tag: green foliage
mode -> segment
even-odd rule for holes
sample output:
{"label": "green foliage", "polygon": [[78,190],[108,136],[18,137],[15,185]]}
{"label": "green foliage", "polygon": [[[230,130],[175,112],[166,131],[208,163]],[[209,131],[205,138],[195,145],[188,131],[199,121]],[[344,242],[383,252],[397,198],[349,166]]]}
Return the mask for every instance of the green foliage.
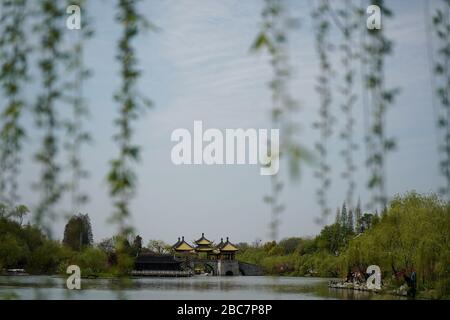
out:
{"label": "green foliage", "polygon": [[416,193],[409,193],[404,196],[397,196],[386,209],[381,218],[376,214],[364,213],[360,223],[363,232],[356,236],[351,229],[340,223],[336,223],[324,227],[319,235],[313,239],[289,238],[279,242],[271,241],[260,247],[249,246],[240,251],[237,256],[238,260],[262,266],[269,274],[302,276],[309,275],[333,277],[346,276],[349,271],[358,271],[364,274],[369,265],[379,265],[383,273],[382,277],[385,284],[397,286],[403,284],[404,278],[395,279],[395,273],[416,271],[418,276],[418,288],[432,293],[433,298],[449,297],[450,271],[449,267],[450,251],[449,241],[450,227],[450,208],[448,203],[443,202],[435,195],[420,195]]}
{"label": "green foliage", "polygon": [[[24,226],[10,219],[2,217],[0,221],[0,274],[2,269],[21,268],[32,274],[53,274],[58,273],[65,274],[68,266],[74,264],[80,266],[83,275],[113,274],[120,275],[126,275],[133,268],[135,253],[127,240],[123,241],[116,237],[103,242],[97,246],[83,245],[80,250],[78,236],[78,242],[74,240],[75,245],[74,251],[68,243],[64,244],[51,240],[36,226],[28,224]],[[84,226],[88,220],[87,215],[80,215],[72,218],[65,231],[78,230],[81,225],[83,230],[81,239],[87,244],[92,244],[92,235],[90,229],[90,224]],[[104,243],[112,244],[112,248]]]}
{"label": "green foliage", "polygon": [[152,252],[159,254],[166,254],[171,252],[171,246],[161,240],[150,240],[147,245],[147,248]]}
{"label": "green foliage", "polygon": [[360,221],[361,228],[360,232],[363,231],[370,229],[376,220],[376,219],[375,215],[368,213],[364,213],[361,218]]}
{"label": "green foliage", "polygon": [[450,57],[450,1],[445,0],[432,3],[437,6],[432,14],[430,11],[430,6],[427,2],[427,14],[431,16],[431,28],[428,29],[429,47],[429,53],[433,70],[432,83],[434,100],[433,101],[438,131],[440,160],[440,169],[446,184],[441,189],[441,193],[450,199],[450,98],[449,94],[450,90],[450,67],[449,63]]}
{"label": "green foliage", "polygon": [[341,213],[341,219],[340,224],[343,228],[347,228],[348,220],[348,216],[347,209],[345,201],[342,206]]}
{"label": "green foliage", "polygon": [[296,250],[297,253],[302,256],[303,255],[311,254],[317,251],[319,247],[317,241],[314,239],[302,239],[299,243]]}
{"label": "green foliage", "polygon": [[22,225],[24,216],[31,212],[30,211],[28,207],[24,205],[18,205],[14,207],[11,207],[5,204],[1,203],[0,204],[0,218],[4,218],[17,220],[18,221],[20,225]]}
{"label": "green foliage", "polygon": [[109,254],[113,253],[115,250],[116,245],[115,240],[115,238],[104,238],[98,245],[98,247],[106,253]]}
{"label": "green foliage", "polygon": [[137,256],[142,250],[143,245],[142,242],[142,237],[138,235],[137,235],[134,240],[132,245],[133,249],[134,253],[133,251],[134,256]]}
{"label": "green foliage", "polygon": [[281,240],[278,245],[283,249],[283,254],[291,254],[295,252],[299,246],[302,241],[302,239],[293,237],[294,238],[289,238]]}
{"label": "green foliage", "polygon": [[[47,231],[56,214],[55,207],[66,189],[71,191],[73,208],[79,207],[87,201],[87,195],[80,191],[80,181],[88,175],[81,162],[83,145],[91,138],[83,127],[88,115],[88,108],[83,98],[83,81],[90,75],[83,62],[83,45],[92,34],[84,14],[82,31],[78,32],[77,41],[71,42],[71,52],[66,51],[64,26],[65,2],[46,0],[37,2],[35,34],[39,37],[36,48],[29,48],[26,28],[30,11],[26,0],[3,0],[0,5],[0,89],[3,97],[0,107],[0,199],[9,205],[0,205],[0,268],[23,267],[34,273],[52,273],[73,262],[81,265],[89,273],[99,273],[113,267],[117,274],[126,274],[132,267],[135,256],[143,249],[141,237],[129,240],[132,228],[129,222],[131,200],[135,193],[137,180],[134,165],[139,160],[140,148],[134,142],[134,123],[150,103],[137,90],[141,74],[133,43],[148,23],[138,10],[138,1],[118,0],[116,20],[123,28],[118,44],[117,60],[120,64],[121,84],[114,96],[118,109],[115,140],[119,148],[117,157],[112,160],[108,178],[110,195],[114,202],[115,211],[112,220],[118,224],[120,236],[103,241],[98,247],[92,247],[92,233],[88,216],[73,217],[65,227],[64,246],[49,239],[41,230]],[[448,296],[450,291],[449,212],[448,203],[442,203],[436,197],[413,194],[397,198],[386,208],[386,155],[395,148],[395,141],[386,134],[387,113],[399,90],[386,88],[385,71],[386,57],[393,51],[393,44],[381,30],[366,31],[364,23],[356,22],[356,8],[351,0],[346,0],[343,8],[335,13],[329,1],[320,0],[313,13],[316,45],[321,70],[317,80],[317,91],[320,97],[319,120],[315,125],[321,136],[315,148],[319,155],[319,166],[316,174],[321,184],[317,196],[322,212],[322,222],[330,212],[327,196],[331,182],[331,168],[327,146],[333,132],[332,97],[332,76],[330,30],[333,21],[342,33],[340,50],[344,72],[338,75],[342,85],[338,87],[343,101],[340,109],[345,113],[345,122],[340,134],[345,143],[342,153],[346,165],[342,177],[348,181],[347,203],[337,215],[336,223],[325,227],[315,239],[288,238],[278,242],[273,241],[261,246],[240,246],[239,259],[260,264],[270,273],[283,274],[334,276],[354,268],[362,271],[370,264],[379,264],[388,279],[395,271],[414,268],[418,271],[420,287],[424,289],[433,288],[438,296]],[[269,87],[272,97],[271,119],[273,126],[281,128],[283,137],[280,151],[289,161],[292,175],[296,177],[299,160],[309,158],[308,153],[300,147],[297,137],[298,125],[292,121],[299,106],[288,90],[291,77],[288,47],[290,20],[285,0],[265,0],[262,16],[262,27],[251,47],[252,51],[267,51],[273,75]],[[450,0],[441,0],[432,16],[433,39],[438,45],[432,53],[435,97],[440,107],[436,121],[440,133],[441,171],[446,180],[443,194],[450,194],[450,68],[448,64],[450,53]],[[26,206],[17,206],[17,177],[19,173],[25,130],[21,124],[26,108],[23,92],[28,79],[28,64],[30,60],[38,62],[40,90],[33,111],[41,144],[35,158],[41,170],[36,189],[39,194],[39,203],[33,219],[38,226],[22,225],[23,217],[30,212]],[[356,148],[353,140],[354,120],[352,111],[356,102],[354,86],[356,70],[352,62],[359,57],[363,66],[364,108],[369,117],[366,144],[368,152],[367,166],[371,170],[368,186],[373,192],[372,204],[385,208],[381,215],[362,212],[360,201],[353,212],[354,169],[353,153]],[[273,239],[277,239],[279,216],[285,209],[280,199],[285,184],[277,175],[271,178],[271,193],[264,199],[270,206],[272,215],[271,230]],[[71,182],[67,184],[61,180],[60,149],[60,131],[66,129],[65,149],[68,153]],[[360,53],[353,43],[357,24],[364,27]],[[149,244],[150,250],[163,253],[167,246],[157,241]],[[382,8],[384,19],[392,14],[382,0],[372,2]],[[70,104],[72,112],[57,112],[61,101]],[[74,0],[71,4],[86,5],[86,0]],[[30,59],[29,52],[37,52],[36,59]],[[61,74],[62,69],[67,70],[68,78]]]}
{"label": "green foliage", "polygon": [[319,132],[319,141],[314,145],[319,159],[318,167],[315,173],[315,177],[319,180],[320,185],[316,193],[318,203],[321,209],[321,218],[317,221],[323,225],[327,218],[331,213],[328,203],[328,193],[331,183],[331,168],[328,162],[328,150],[327,148],[328,142],[333,132],[332,128],[335,120],[331,110],[332,102],[332,95],[331,80],[333,73],[332,66],[329,57],[329,52],[333,49],[329,39],[329,35],[331,26],[329,19],[330,15],[330,5],[328,1],[324,0],[319,0],[313,11],[312,16],[314,23],[314,28],[316,44],[316,49],[319,59],[320,74],[317,78],[316,90],[319,96],[320,102],[320,106],[318,110],[319,119],[312,124]]}
{"label": "green foliage", "polygon": [[60,247],[58,243],[50,240],[35,226],[27,225],[23,227],[17,222],[4,218],[0,218],[0,265],[4,268],[25,268],[27,272],[34,273],[51,273],[55,272],[60,261]]}
{"label": "green foliage", "polygon": [[61,261],[61,247],[59,243],[51,240],[48,240],[43,242],[42,246],[39,246],[36,250],[31,253],[26,269],[29,273],[44,274],[54,274],[58,269],[58,267]]}
{"label": "green foliage", "polygon": [[[366,139],[366,143],[368,155],[367,160],[367,166],[371,173],[367,186],[373,193],[370,203],[371,207],[377,206],[384,208],[388,201],[385,188],[386,182],[386,157],[389,152],[394,150],[396,145],[395,140],[387,135],[386,128],[386,114],[389,108],[395,101],[395,99],[399,92],[399,88],[389,89],[386,86],[385,73],[385,61],[387,56],[393,52],[393,43],[385,36],[384,27],[379,30],[369,30],[365,29],[364,40],[362,44],[363,48],[361,53],[363,65],[363,78],[364,88],[369,99],[365,99],[365,108],[368,115],[370,112],[370,119],[368,124],[369,130]],[[386,4],[384,0],[376,0],[372,4],[377,5],[382,9],[383,19],[387,20],[393,15]]]}
{"label": "green foliage", "polygon": [[134,264],[134,259],[136,255],[136,251],[130,243],[130,242],[126,237],[122,236],[117,236],[116,241],[116,249],[115,247],[116,259],[115,274],[119,276],[127,275],[133,268]]}
{"label": "green foliage", "polygon": [[320,234],[316,239],[317,247],[328,252],[337,254],[340,248],[344,243],[344,238],[343,229],[340,224],[334,224],[329,226],[325,226],[322,230]]}
{"label": "green foliage", "polygon": [[41,166],[40,181],[34,185],[40,196],[39,203],[35,211],[34,221],[50,234],[50,224],[56,217],[55,206],[61,198],[65,188],[60,176],[61,167],[57,160],[60,149],[59,142],[59,134],[61,126],[61,118],[57,110],[60,104],[65,89],[58,71],[64,64],[66,56],[62,46],[64,19],[64,2],[52,0],[43,0],[39,2],[37,15],[40,19],[35,26],[35,31],[39,34],[38,63],[40,73],[41,91],[36,100],[34,111],[36,124],[42,134],[41,146],[35,156],[35,161]]}
{"label": "green foliage", "polygon": [[265,251],[260,248],[252,247],[250,247],[244,250],[240,250],[237,255],[237,259],[240,261],[246,262],[259,265],[262,265],[262,261],[266,256],[266,255]]}
{"label": "green foliage", "polygon": [[339,47],[342,58],[341,63],[344,71],[340,79],[343,84],[339,85],[339,91],[343,99],[341,106],[341,110],[345,116],[345,122],[340,132],[340,136],[346,146],[341,150],[341,154],[345,163],[345,168],[341,175],[348,182],[346,201],[351,209],[354,203],[353,201],[354,191],[356,184],[354,173],[357,169],[354,157],[354,153],[358,148],[354,138],[354,128],[356,122],[353,113],[354,108],[358,100],[358,96],[355,92],[356,69],[355,65],[359,56],[357,47],[355,41],[360,21],[359,20],[357,8],[353,0],[345,0],[342,8],[338,10],[337,15],[333,15],[333,10],[330,11],[337,23],[341,32],[342,38]]}
{"label": "green foliage", "polygon": [[[68,156],[68,163],[67,167],[70,173],[70,181],[66,183],[66,187],[71,196],[71,212],[76,212],[82,209],[82,206],[87,203],[89,199],[88,195],[80,190],[80,185],[83,180],[88,177],[89,173],[83,166],[82,155],[83,146],[91,141],[91,135],[84,128],[85,121],[89,118],[89,108],[84,98],[83,91],[83,85],[92,72],[84,65],[84,48],[85,44],[92,36],[93,32],[89,24],[89,20],[86,10],[83,10],[83,22],[82,29],[69,33],[73,36],[68,40],[72,46],[68,53],[66,62],[67,66],[67,77],[69,80],[67,87],[67,93],[65,99],[71,108],[70,116],[64,120],[63,124],[66,131],[66,136],[64,146]],[[85,9],[86,5],[86,0],[78,0],[74,1],[70,1],[70,5],[77,5],[81,8]]]}
{"label": "green foliage", "polygon": [[12,205],[16,204],[19,199],[17,192],[18,184],[17,180],[21,162],[21,152],[25,135],[25,129],[21,124],[26,105],[23,94],[23,90],[28,78],[28,56],[27,54],[30,49],[28,43],[25,28],[25,21],[29,14],[26,6],[27,0],[6,0],[1,2],[0,7],[0,87],[3,98],[0,104],[0,200]]}
{"label": "green foliage", "polygon": [[17,266],[21,266],[26,258],[27,252],[27,248],[25,243],[19,239],[16,238],[14,234],[8,233],[2,235],[0,243],[0,260],[2,261],[2,265],[6,268],[13,268]]}
{"label": "green foliage", "polygon": [[378,223],[373,223],[373,227],[361,236],[351,241],[348,248],[343,255],[344,264],[346,268],[358,267],[362,271],[369,265],[374,264],[379,265],[384,273],[384,278],[388,278],[396,272],[404,270],[408,271],[415,269],[418,275],[418,284],[420,288],[439,288],[439,295],[448,295],[450,292],[445,284],[449,282],[449,266],[445,264],[448,258],[449,251],[450,213],[448,204],[442,202],[435,196],[423,196],[415,193],[411,193],[403,197],[397,197],[392,201],[385,214]]}
{"label": "green foliage", "polygon": [[87,247],[76,255],[74,257],[73,263],[77,265],[82,269],[83,275],[96,274],[106,272],[108,269],[108,255],[102,250],[98,248],[92,247]]}
{"label": "green foliage", "polygon": [[[289,39],[289,30],[295,23],[289,16],[289,12],[286,8],[284,0],[265,0],[262,12],[262,24],[261,29],[253,43],[250,50],[259,52],[267,50],[270,58],[270,64],[272,71],[272,79],[268,85],[272,98],[271,119],[273,127],[280,129],[280,134],[283,138],[280,143],[279,154],[275,154],[272,150],[270,158],[280,161],[284,154],[289,164],[291,176],[298,177],[300,168],[300,162],[305,160],[307,161],[312,158],[309,154],[299,143],[297,137],[299,126],[294,120],[293,116],[298,110],[298,102],[294,99],[289,91],[289,83],[291,79],[291,69],[289,61],[289,53],[287,47]],[[270,206],[271,214],[270,230],[272,239],[277,239],[278,235],[279,220],[280,214],[286,209],[279,199],[285,184],[277,174],[271,176],[271,189],[269,194],[264,197],[264,202]]]}
{"label": "green foliage", "polygon": [[272,255],[263,259],[262,265],[265,271],[271,274],[277,274],[281,275],[293,273],[296,263],[295,257],[290,255]]}
{"label": "green foliage", "polygon": [[127,221],[130,215],[130,211],[129,207],[131,198],[134,196],[137,177],[131,165],[139,160],[140,147],[132,143],[133,131],[132,125],[142,113],[151,103],[138,92],[137,83],[141,75],[138,66],[135,50],[132,43],[141,31],[149,26],[144,16],[140,15],[137,5],[138,1],[122,0],[117,0],[117,6],[118,12],[116,16],[116,21],[123,27],[123,31],[117,47],[118,51],[117,60],[120,64],[121,68],[120,74],[122,79],[121,86],[114,96],[114,99],[119,106],[119,113],[118,117],[115,121],[118,131],[114,138],[119,148],[119,155],[111,163],[108,179],[110,190],[110,195],[114,201],[115,212],[112,217],[112,221],[118,224],[119,232],[125,236],[132,232],[132,228]]}
{"label": "green foliage", "polygon": [[354,219],[355,227],[355,231],[356,233],[360,233],[361,231],[361,220],[362,216],[361,203],[359,198],[357,204],[357,205],[355,209],[355,215]]}
{"label": "green foliage", "polygon": [[64,233],[63,244],[71,248],[72,250],[79,251],[85,247],[93,245],[93,238],[92,229],[89,216],[86,214],[79,214],[71,217],[65,227]]}
{"label": "green foliage", "polygon": [[347,228],[349,232],[353,232],[354,230],[354,218],[353,211],[354,210],[350,209],[348,214],[347,227]]}

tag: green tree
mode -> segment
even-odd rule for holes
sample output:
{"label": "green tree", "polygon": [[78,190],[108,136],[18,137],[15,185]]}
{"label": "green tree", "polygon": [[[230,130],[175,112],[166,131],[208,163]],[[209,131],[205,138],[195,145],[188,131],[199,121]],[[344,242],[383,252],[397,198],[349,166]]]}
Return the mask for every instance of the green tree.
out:
{"label": "green tree", "polygon": [[5,268],[24,268],[25,266],[26,257],[28,252],[26,245],[22,240],[11,233],[7,233],[0,236],[0,264]]}
{"label": "green tree", "polygon": [[17,205],[12,211],[10,216],[15,218],[18,219],[20,225],[22,225],[24,216],[31,212],[30,211],[28,207],[24,205]]}
{"label": "green tree", "polygon": [[129,272],[134,268],[135,255],[133,251],[133,248],[128,239],[122,235],[119,235],[116,237],[115,262],[117,270],[117,275],[121,276],[129,274]]}
{"label": "green tree", "polygon": [[347,227],[347,228],[350,233],[353,233],[354,231],[354,220],[353,211],[354,210],[350,209],[348,214]]}
{"label": "green tree", "polygon": [[360,221],[361,219],[360,225],[361,223],[361,231],[363,232],[371,228],[373,220],[374,215],[369,213],[365,213],[361,218]]}
{"label": "green tree", "polygon": [[361,231],[361,221],[362,215],[361,206],[361,202],[359,198],[357,204],[355,211],[355,221],[356,233],[360,233]]}
{"label": "green tree", "polygon": [[79,214],[70,218],[68,222],[65,227],[63,242],[63,244],[73,249],[73,250],[80,251],[84,247],[93,245],[93,239],[92,230],[89,217],[87,214]]}
{"label": "green tree", "polygon": [[[414,269],[417,273],[419,289],[433,289],[434,297],[445,297],[450,295],[450,289],[448,285],[450,278],[448,263],[449,254],[448,237],[450,230],[450,223],[449,204],[440,200],[436,195],[424,196],[414,193],[410,193],[403,196],[397,196],[390,204],[383,218],[378,223],[374,223],[359,237],[351,240],[347,249],[343,254],[344,270],[356,267],[363,271],[369,264],[378,264],[384,273],[383,278],[389,281],[396,272],[402,271],[408,274]],[[370,221],[375,215],[365,214],[362,221],[367,224],[365,220]]]}
{"label": "green tree", "polygon": [[102,250],[98,248],[92,247],[87,247],[76,255],[74,263],[80,266],[82,270],[83,274],[88,274],[92,273],[95,274],[107,271],[108,263],[108,255]]}
{"label": "green tree", "polygon": [[340,250],[343,243],[343,237],[342,226],[338,224],[333,224],[329,226],[326,226],[322,229],[320,234],[316,238],[317,244],[319,248],[328,252],[332,254],[337,254]]}
{"label": "green tree", "polygon": [[138,235],[134,238],[132,246],[133,252],[133,256],[136,256],[140,254],[142,250],[143,245],[142,244],[142,237],[141,237]]}
{"label": "green tree", "polygon": [[114,253],[116,244],[115,245],[115,240],[112,236],[111,238],[106,238],[101,241],[98,245],[99,248],[105,252],[105,253],[110,254]]}
{"label": "green tree", "polygon": [[344,230],[347,230],[348,226],[348,215],[345,201],[342,206],[341,215],[341,225]]}
{"label": "green tree", "polygon": [[338,206],[336,213],[335,222],[336,224],[340,224],[341,222],[341,216],[340,209]]}
{"label": "green tree", "polygon": [[27,271],[34,273],[41,274],[43,273],[48,274],[52,274],[58,271],[58,267],[62,260],[61,252],[61,248],[59,244],[55,241],[50,240],[46,240],[30,254],[29,261],[27,267]]}
{"label": "green tree", "polygon": [[278,245],[280,247],[283,249],[284,254],[291,254],[295,252],[299,245],[302,240],[301,238],[295,237],[290,237],[292,238],[287,238],[280,241]]}
{"label": "green tree", "polygon": [[158,254],[165,254],[170,252],[170,246],[163,241],[161,240],[150,240],[147,245],[147,248],[151,251]]}
{"label": "green tree", "polygon": [[303,255],[312,254],[318,250],[318,247],[316,239],[302,239],[299,244],[296,250],[301,255]]}
{"label": "green tree", "polygon": [[9,206],[3,203],[0,203],[0,218],[7,218],[7,217],[9,214]]}

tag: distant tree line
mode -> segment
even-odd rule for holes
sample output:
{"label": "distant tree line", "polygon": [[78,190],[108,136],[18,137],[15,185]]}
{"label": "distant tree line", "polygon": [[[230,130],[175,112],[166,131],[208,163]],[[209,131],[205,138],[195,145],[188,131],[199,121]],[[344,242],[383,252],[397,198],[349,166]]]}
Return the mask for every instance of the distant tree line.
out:
{"label": "distant tree line", "polygon": [[78,214],[69,218],[65,228],[63,240],[59,241],[53,240],[36,225],[29,223],[23,224],[22,219],[29,211],[27,207],[22,205],[12,208],[0,203],[0,274],[9,269],[22,269],[31,274],[65,274],[67,267],[72,264],[80,266],[83,276],[119,276],[126,275],[133,269],[135,258],[141,253],[154,254],[162,254],[169,253],[170,246],[159,240],[150,240],[148,246],[144,246],[142,237],[129,235],[125,240],[120,235],[104,239],[97,243],[94,242],[91,223],[88,214]]}

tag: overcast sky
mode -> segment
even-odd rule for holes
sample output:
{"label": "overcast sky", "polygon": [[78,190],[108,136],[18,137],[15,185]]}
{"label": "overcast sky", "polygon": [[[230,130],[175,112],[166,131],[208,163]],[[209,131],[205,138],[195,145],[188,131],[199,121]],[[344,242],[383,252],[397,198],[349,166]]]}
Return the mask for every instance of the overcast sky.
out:
{"label": "overcast sky", "polygon": [[[178,128],[193,129],[193,120],[202,120],[205,128],[270,128],[270,93],[266,87],[271,75],[265,54],[252,54],[248,51],[260,27],[261,1],[223,0],[167,0],[163,1],[142,1],[140,9],[160,30],[156,33],[147,33],[139,38],[136,46],[143,73],[139,86],[155,105],[137,124],[136,142],[142,146],[142,161],[137,167],[139,180],[138,193],[132,205],[134,227],[144,240],[159,239],[172,243],[183,234],[188,241],[199,237],[203,231],[209,239],[217,241],[227,236],[234,242],[268,239],[270,212],[262,199],[269,189],[269,178],[260,176],[258,166],[176,166],[171,163],[170,153],[174,143],[170,141],[172,131]],[[386,1],[395,13],[395,20],[382,26],[395,43],[395,54],[388,59],[387,85],[401,87],[402,91],[395,105],[388,113],[388,132],[397,138],[399,149],[389,157],[387,165],[389,196],[415,189],[420,192],[435,192],[442,182],[438,174],[436,136],[432,109],[423,8],[424,1]],[[112,1],[88,1],[96,35],[87,45],[86,62],[93,70],[94,75],[84,89],[93,115],[88,126],[95,140],[82,157],[92,176],[83,186],[92,199],[84,211],[90,214],[96,242],[113,234],[115,228],[106,222],[112,210],[105,177],[109,168],[108,161],[116,155],[117,149],[111,138],[114,132],[112,123],[118,109],[111,96],[119,84],[118,65],[114,58],[120,27],[115,22]],[[308,4],[304,1],[290,1],[291,15],[301,18],[301,27],[291,34],[290,51],[294,77],[291,86],[293,95],[300,101],[302,108],[297,119],[302,125],[301,143],[312,151],[318,136],[311,124],[317,119],[318,99],[314,89],[318,70]],[[314,195],[319,183],[313,176],[313,166],[303,166],[301,180],[289,184],[282,198],[288,209],[282,214],[280,237],[314,235],[322,228],[313,221],[321,214]],[[338,151],[342,148],[335,134],[330,146],[333,180],[329,197],[333,212],[345,199],[346,183],[338,176],[344,166]],[[367,178],[364,161],[362,108],[358,103],[355,115],[358,121],[357,138],[361,146],[358,152],[357,195],[364,202],[370,197],[365,187]],[[38,179],[36,166],[26,160],[21,178],[22,201],[32,207],[37,203],[36,195],[29,186]],[[344,120],[336,100],[333,106],[338,121],[336,129],[340,128]],[[28,153],[32,153],[40,141],[30,133]],[[64,223],[60,220],[54,227],[57,236],[61,237]],[[280,175],[285,178],[286,166],[281,164]]]}

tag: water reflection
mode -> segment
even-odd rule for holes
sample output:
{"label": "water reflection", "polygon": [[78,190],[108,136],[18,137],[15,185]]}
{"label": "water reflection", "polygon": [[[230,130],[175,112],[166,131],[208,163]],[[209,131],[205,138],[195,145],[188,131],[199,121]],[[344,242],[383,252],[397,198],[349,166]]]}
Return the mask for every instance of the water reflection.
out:
{"label": "water reflection", "polygon": [[328,289],[327,284],[329,279],[313,278],[273,277],[202,277],[180,278],[145,278],[123,279],[82,279],[82,290],[66,290],[66,279],[61,277],[39,276],[0,277],[0,298],[23,299],[206,299],[298,299],[394,299],[390,296],[382,296],[365,292],[334,289]]}

